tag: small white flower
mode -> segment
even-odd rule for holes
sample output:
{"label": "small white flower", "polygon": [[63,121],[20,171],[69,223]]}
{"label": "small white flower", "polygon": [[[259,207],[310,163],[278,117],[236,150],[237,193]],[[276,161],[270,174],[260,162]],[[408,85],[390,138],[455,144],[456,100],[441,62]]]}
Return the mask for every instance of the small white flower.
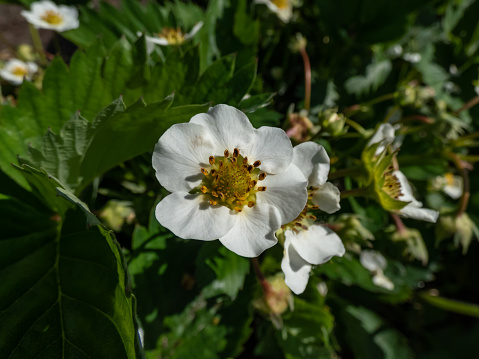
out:
{"label": "small white flower", "polygon": [[255,4],[264,4],[273,12],[285,23],[288,23],[291,19],[293,15],[292,11],[293,5],[291,0],[255,0]]}
{"label": "small white flower", "polygon": [[253,128],[245,114],[235,108],[225,105],[217,105],[204,114],[198,114],[187,123],[173,125],[160,137],[153,154],[153,164],[158,181],[171,193],[156,206],[156,217],[160,223],[181,238],[207,240],[219,239],[228,249],[242,256],[255,257],[278,242],[274,233],[283,224],[290,222],[300,214],[307,201],[306,181],[300,170],[292,163],[293,153],[291,142],[283,130],[269,127]]}
{"label": "small white flower", "polygon": [[56,5],[53,1],[43,0],[42,1],[34,2],[31,5],[30,11],[22,11],[21,14],[31,24],[36,28],[50,29],[61,32],[79,27],[78,12],[76,8],[72,6],[60,5]]}
{"label": "small white flower", "polygon": [[147,43],[157,44],[162,46],[181,45],[181,44],[195,36],[202,27],[204,22],[198,22],[192,29],[189,33],[184,34],[180,28],[169,28],[167,27],[163,28],[161,33],[158,33],[153,36],[146,36]]}
{"label": "small white flower", "polygon": [[307,142],[294,147],[293,162],[303,173],[308,180],[309,203],[297,219],[285,226],[284,231],[285,238],[284,249],[284,255],[281,265],[282,269],[285,274],[285,282],[295,294],[301,294],[305,289],[309,279],[309,275],[313,265],[318,265],[326,262],[333,256],[344,256],[345,249],[338,235],[327,227],[314,223],[315,217],[307,214],[308,208],[320,209],[328,213],[333,213],[339,210],[340,192],[333,184],[326,182],[330,167],[329,157],[323,147],[313,142]]}
{"label": "small white flower", "polygon": [[391,291],[394,289],[394,283],[390,279],[385,276],[383,271],[387,266],[387,261],[381,253],[371,250],[363,250],[360,254],[360,262],[363,267],[370,271],[373,275],[372,282],[376,285]]}
{"label": "small white flower", "polygon": [[397,212],[398,214],[403,217],[416,219],[434,223],[438,220],[439,212],[431,209],[423,208],[421,207],[423,206],[422,202],[418,201],[414,198],[412,189],[405,175],[400,171],[393,171],[393,174],[399,182],[401,194],[398,197],[398,201],[411,202]]}
{"label": "small white flower", "polygon": [[14,85],[19,85],[23,82],[24,78],[30,81],[34,73],[35,74],[38,69],[38,67],[35,63],[31,62],[24,62],[20,60],[16,59],[10,59],[7,63],[0,71],[0,76],[7,81]]}
{"label": "small white flower", "polygon": [[438,176],[432,180],[432,185],[433,189],[437,190],[441,190],[453,199],[457,199],[461,197],[463,193],[463,182],[462,178],[451,173],[447,173],[443,176]]}

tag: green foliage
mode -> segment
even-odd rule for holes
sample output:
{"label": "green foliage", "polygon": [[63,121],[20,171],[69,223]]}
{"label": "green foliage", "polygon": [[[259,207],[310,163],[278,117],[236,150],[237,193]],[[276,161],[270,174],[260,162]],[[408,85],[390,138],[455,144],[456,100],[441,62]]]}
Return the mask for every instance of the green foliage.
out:
{"label": "green foliage", "polygon": [[64,198],[55,196],[56,189],[73,199],[61,186],[57,180],[38,170],[23,165],[20,171],[31,185],[42,204],[36,201],[31,193],[25,201],[8,194],[0,200],[0,215],[3,232],[0,242],[2,284],[1,289],[0,316],[2,320],[0,355],[15,358],[91,356],[98,357],[113,355],[123,358],[142,358],[136,327],[135,299],[131,291],[122,254],[113,234],[99,225],[98,220],[92,220],[93,215],[84,204],[78,203],[89,218],[91,228],[87,228],[85,218],[80,209],[73,209]]}

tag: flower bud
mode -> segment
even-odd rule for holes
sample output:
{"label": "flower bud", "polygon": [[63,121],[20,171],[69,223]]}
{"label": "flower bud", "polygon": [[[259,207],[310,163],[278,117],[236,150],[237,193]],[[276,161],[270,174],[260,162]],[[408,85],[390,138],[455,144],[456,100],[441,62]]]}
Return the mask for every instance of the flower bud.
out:
{"label": "flower bud", "polygon": [[436,242],[438,243],[453,236],[455,245],[457,248],[460,244],[463,249],[463,254],[466,254],[473,237],[479,238],[479,230],[475,224],[466,213],[463,213],[457,217],[453,215],[449,216],[442,216],[439,221],[436,227]]}
{"label": "flower bud", "polygon": [[346,120],[346,117],[342,114],[338,114],[336,109],[329,109],[319,114],[319,122],[324,130],[329,133],[333,136],[338,136],[342,134]]}

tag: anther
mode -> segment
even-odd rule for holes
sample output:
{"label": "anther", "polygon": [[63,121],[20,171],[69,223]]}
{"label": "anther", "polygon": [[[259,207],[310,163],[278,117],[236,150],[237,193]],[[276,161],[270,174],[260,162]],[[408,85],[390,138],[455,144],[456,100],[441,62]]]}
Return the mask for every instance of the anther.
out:
{"label": "anther", "polygon": [[218,192],[219,197],[223,200],[225,199],[225,195],[221,192]]}
{"label": "anther", "polygon": [[226,149],[224,152],[224,157],[227,158],[229,157],[229,151]]}
{"label": "anther", "polygon": [[250,173],[251,173],[254,167],[252,166],[254,165],[250,165],[247,167],[247,171]]}
{"label": "anther", "polygon": [[212,205],[217,205],[217,202],[215,200],[211,200],[208,202]]}
{"label": "anther", "polygon": [[220,160],[219,163],[219,167],[220,169],[223,168],[224,164],[222,160]]}
{"label": "anther", "polygon": [[257,182],[258,181],[254,180],[250,182],[249,187],[250,188],[252,188],[256,186]]}
{"label": "anther", "polygon": [[233,157],[230,159],[233,164],[236,164],[237,162],[237,158],[235,157]]}
{"label": "anther", "polygon": [[312,207],[313,210],[318,210],[319,208],[319,206],[317,205],[315,205],[313,206]]}
{"label": "anther", "polygon": [[214,190],[211,191],[213,192],[211,192],[214,197],[218,197],[218,193]]}
{"label": "anther", "polygon": [[251,208],[255,205],[255,202],[251,201],[248,202],[248,207]]}
{"label": "anther", "polygon": [[215,168],[214,170],[213,168],[210,172],[211,175],[213,176],[216,172]]}
{"label": "anther", "polygon": [[217,174],[214,178],[215,181],[218,181],[219,175]]}
{"label": "anther", "polygon": [[265,174],[264,172],[260,174],[258,178],[260,181],[264,180],[266,176],[266,172]]}
{"label": "anther", "polygon": [[236,147],[234,150],[233,157],[235,158],[239,156],[239,151]]}
{"label": "anther", "polygon": [[257,167],[261,165],[261,161],[258,160],[254,162],[253,165],[255,167]]}
{"label": "anther", "polygon": [[234,210],[238,212],[242,212],[242,209],[239,207],[234,207]]}
{"label": "anther", "polygon": [[305,225],[303,225],[301,226],[303,230],[308,230],[308,227]]}
{"label": "anther", "polygon": [[295,225],[299,227],[302,227],[302,224],[300,222],[296,222]]}
{"label": "anther", "polygon": [[214,156],[210,156],[209,158],[209,162],[210,164],[214,164],[215,163],[215,159]]}
{"label": "anther", "polygon": [[243,159],[243,164],[247,165],[248,163],[248,159],[246,155]]}
{"label": "anther", "polygon": [[208,171],[206,169],[202,168],[201,167],[201,171],[206,177],[208,175]]}
{"label": "anther", "polygon": [[316,220],[317,218],[317,217],[313,215],[309,215],[308,217],[313,220]]}
{"label": "anther", "polygon": [[259,191],[266,191],[267,187],[263,186],[261,186],[256,189]]}
{"label": "anther", "polygon": [[207,193],[208,190],[206,186],[202,186],[201,189],[201,190],[203,193]]}

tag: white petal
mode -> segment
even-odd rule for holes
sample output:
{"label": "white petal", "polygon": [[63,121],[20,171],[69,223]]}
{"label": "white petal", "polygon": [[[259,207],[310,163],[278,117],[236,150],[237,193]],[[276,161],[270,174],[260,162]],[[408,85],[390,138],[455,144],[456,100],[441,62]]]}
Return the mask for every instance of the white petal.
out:
{"label": "white petal", "polygon": [[294,147],[293,163],[300,169],[308,180],[308,186],[316,186],[324,184],[327,180],[330,167],[330,160],[324,147],[313,142],[306,142]]}
{"label": "white petal", "polygon": [[203,177],[201,172],[201,168],[211,168],[208,160],[209,156],[213,155],[215,151],[215,145],[207,128],[199,125],[189,123],[187,124],[176,124],[169,128],[160,138],[154,149],[152,161],[156,172],[156,176],[162,186],[171,192],[178,191],[189,191],[193,188],[199,185]]}
{"label": "white petal", "polygon": [[220,238],[230,230],[235,222],[235,217],[229,209],[223,206],[211,206],[208,202],[203,200],[203,194],[192,195],[185,192],[176,192],[167,196],[157,205],[155,213],[157,219],[161,225],[167,228],[177,236],[186,239],[212,240]]}
{"label": "white petal", "polygon": [[235,222],[231,230],[225,235],[219,239],[223,245],[240,256],[249,257],[257,257],[265,250],[271,247],[277,243],[275,235],[276,230],[280,228],[281,224],[281,218],[279,212],[275,207],[266,204],[258,205],[258,204],[251,208],[245,207],[243,211],[235,215]]}
{"label": "white petal", "polygon": [[306,205],[307,199],[306,181],[301,171],[292,163],[284,172],[274,175],[267,175],[265,179],[258,184],[267,187],[266,191],[256,193],[257,204],[262,204],[267,203],[276,207],[281,212],[281,224],[285,224],[294,220],[299,215]]}
{"label": "white petal", "polygon": [[291,243],[291,238],[286,237],[284,248],[284,256],[281,263],[281,268],[285,275],[285,282],[288,287],[297,295],[303,293],[305,289],[309,279],[309,274],[311,270],[312,266],[301,257],[297,252],[294,247]]}
{"label": "white petal", "polygon": [[23,78],[24,77],[15,75],[10,72],[5,70],[6,69],[2,69],[1,71],[0,69],[0,77],[14,85],[19,85],[23,82]]}
{"label": "white petal", "polygon": [[362,250],[360,254],[360,262],[362,266],[370,271],[376,271],[385,269],[387,266],[387,262],[383,255],[379,252],[371,250]]}
{"label": "white petal", "polygon": [[254,128],[245,114],[239,110],[231,106],[225,105],[219,105],[210,108],[206,114],[199,114],[194,116],[189,122],[204,126],[209,129],[217,143],[219,151],[213,155],[222,156],[227,148],[231,154],[236,147],[243,152],[242,155],[245,155],[244,149],[253,139],[256,134]]}
{"label": "white petal", "polygon": [[394,174],[400,183],[401,189],[401,195],[398,196],[398,199],[410,203],[397,212],[400,214],[400,215],[407,218],[411,218],[419,220],[422,220],[434,223],[436,222],[439,215],[439,212],[429,209],[422,208],[422,203],[414,198],[413,194],[412,189],[407,179],[404,174],[400,171],[393,171]]}
{"label": "white petal", "polygon": [[155,37],[145,36],[146,40],[147,40],[147,44],[151,43],[153,44],[157,44],[163,46],[168,46],[169,44],[168,40],[165,38]]}
{"label": "white petal", "polygon": [[458,185],[445,185],[443,189],[444,193],[445,193],[453,199],[457,199],[461,197],[463,193],[463,189],[462,186]]}
{"label": "white petal", "polygon": [[407,205],[400,210],[399,209],[399,214],[403,217],[421,220],[433,223],[437,221],[440,212],[430,209],[418,207],[411,203]]}
{"label": "white petal", "polygon": [[315,225],[309,226],[308,230],[301,230],[296,234],[291,230],[287,230],[285,233],[286,237],[290,237],[298,254],[307,262],[314,265],[318,265],[326,262],[334,256],[342,257],[345,252],[345,248],[339,236],[329,228],[317,224]]}
{"label": "white petal", "polygon": [[375,154],[378,155],[389,145],[394,141],[395,131],[392,125],[388,123],[384,123],[379,126],[376,132],[369,141],[367,146],[369,147],[373,144],[381,142],[381,144],[377,149]]}
{"label": "white petal", "polygon": [[255,131],[255,136],[251,136],[251,141],[248,146],[244,149],[250,163],[254,163],[257,159],[261,162],[260,169],[265,172],[274,174],[283,172],[291,163],[293,156],[293,148],[290,140],[286,134],[282,129],[270,127],[262,127]]}
{"label": "white petal", "polygon": [[32,62],[28,62],[27,65],[29,74],[31,75],[35,74],[38,70],[38,68],[37,64],[36,64]]}
{"label": "white petal", "polygon": [[278,9],[277,15],[284,23],[288,23],[291,19],[293,15],[292,10],[293,9],[289,6],[286,8],[282,9]]}
{"label": "white petal", "polygon": [[339,189],[330,182],[326,182],[325,184],[318,186],[318,190],[315,190],[315,194],[311,199],[314,204],[318,205],[320,210],[330,214],[335,212],[340,209],[340,193]]}
{"label": "white petal", "polygon": [[31,12],[36,14],[40,16],[44,14],[44,12],[49,10],[52,11],[58,11],[58,7],[57,6],[54,2],[46,0],[42,0],[44,1],[39,1],[31,3]]}
{"label": "white petal", "polygon": [[195,33],[199,33],[198,32],[202,27],[203,26],[203,22],[198,22],[192,29],[191,31],[184,36],[184,40],[187,40],[191,38],[197,34]]}
{"label": "white petal", "polygon": [[277,5],[275,4],[270,0],[255,0],[254,2],[257,4],[265,4],[272,12],[277,13],[278,13],[279,9]]}
{"label": "white petal", "polygon": [[373,276],[372,280],[373,284],[391,291],[394,290],[394,284],[389,278],[385,276],[381,270],[380,270]]}

